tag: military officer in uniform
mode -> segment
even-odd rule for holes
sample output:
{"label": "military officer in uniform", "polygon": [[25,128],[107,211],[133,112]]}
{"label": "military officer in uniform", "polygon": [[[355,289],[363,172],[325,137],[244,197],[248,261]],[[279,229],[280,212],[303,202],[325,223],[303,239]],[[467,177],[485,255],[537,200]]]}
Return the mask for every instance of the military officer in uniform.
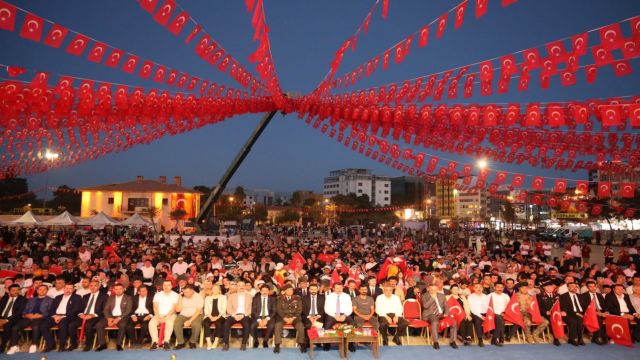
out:
{"label": "military officer in uniform", "polygon": [[282,295],[278,298],[276,305],[276,310],[277,318],[274,329],[275,339],[274,337],[275,343],[274,353],[279,353],[282,340],[282,332],[285,324],[294,326],[296,331],[296,339],[302,353],[306,353],[305,329],[302,320],[302,299],[298,296],[294,295],[294,290],[292,284],[287,284],[282,287],[281,292]]}
{"label": "military officer in uniform", "polygon": [[[551,321],[551,310],[555,303],[558,299],[558,295],[555,291],[556,286],[553,281],[549,280],[542,283],[542,291],[539,295],[539,306],[541,315],[548,321]],[[553,344],[556,346],[560,346],[559,339],[555,338],[552,331],[551,333],[554,337]]]}

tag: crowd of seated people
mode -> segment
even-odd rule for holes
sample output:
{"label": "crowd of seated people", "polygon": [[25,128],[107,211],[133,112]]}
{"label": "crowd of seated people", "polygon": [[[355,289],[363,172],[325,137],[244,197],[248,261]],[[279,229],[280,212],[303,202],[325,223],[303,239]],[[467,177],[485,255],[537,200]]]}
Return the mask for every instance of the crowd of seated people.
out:
{"label": "crowd of seated people", "polygon": [[[224,237],[198,242],[185,235],[173,240],[144,232],[103,232],[90,239],[80,232],[53,235],[48,229],[0,228],[1,244],[0,263],[11,264],[0,287],[0,324],[2,331],[0,351],[11,355],[28,348],[28,353],[55,351],[103,351],[109,347],[111,335],[115,340],[115,350],[121,351],[128,347],[155,349],[198,348],[229,350],[232,336],[239,336],[240,348],[267,346],[273,340],[273,352],[279,354],[283,337],[293,335],[301,353],[310,347],[309,328],[331,329],[341,324],[373,328],[384,344],[402,345],[404,336],[428,333],[434,349],[440,349],[440,338],[446,335],[450,346],[485,345],[485,339],[499,348],[522,332],[527,343],[562,343],[548,330],[554,305],[559,304],[567,333],[567,343],[577,346],[585,345],[585,338],[600,346],[608,343],[603,319],[613,315],[628,319],[633,341],[640,341],[640,280],[637,247],[622,250],[619,260],[596,265],[575,256],[576,241],[569,243],[561,258],[550,256],[547,245],[533,235],[485,233],[478,245],[463,231],[444,230],[417,234],[385,233],[380,229],[362,230],[336,227],[326,228],[313,235],[299,228],[268,227],[249,239],[233,242]],[[582,322],[590,303],[594,302],[601,328],[590,334]],[[509,303],[516,303],[523,320],[521,325],[506,322],[504,318]],[[495,324],[488,333],[483,327],[489,316]],[[417,315],[406,312],[407,304],[419,310]],[[540,319],[532,310],[537,303]]]}

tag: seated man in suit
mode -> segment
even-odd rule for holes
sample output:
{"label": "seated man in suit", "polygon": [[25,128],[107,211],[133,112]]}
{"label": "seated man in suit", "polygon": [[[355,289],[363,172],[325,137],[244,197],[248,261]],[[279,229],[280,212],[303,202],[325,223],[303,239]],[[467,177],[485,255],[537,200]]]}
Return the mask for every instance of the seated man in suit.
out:
{"label": "seated man in suit", "polygon": [[605,306],[610,315],[621,316],[627,318],[630,322],[635,320],[636,324],[629,324],[633,335],[633,340],[637,342],[640,341],[640,326],[638,323],[640,320],[640,310],[634,308],[629,295],[626,293],[623,285],[617,284],[613,286],[613,291],[605,297]]}
{"label": "seated man in suit", "polygon": [[223,331],[223,351],[228,351],[229,347],[229,342],[231,327],[237,323],[241,323],[244,329],[241,347],[242,351],[246,350],[251,324],[252,297],[246,290],[245,281],[239,280],[236,284],[237,290],[236,292],[228,294],[227,301],[227,314],[229,315],[225,321]]}
{"label": "seated man in suit", "polygon": [[588,305],[593,301],[594,303],[600,327],[600,329],[592,334],[593,335],[592,342],[601,345],[605,345],[607,342],[606,328],[604,323],[604,319],[609,315],[605,307],[605,298],[601,294],[597,292],[596,282],[592,280],[588,280],[586,283],[588,291],[582,294],[581,295],[582,299],[582,303]]}
{"label": "seated man in suit", "polygon": [[20,285],[16,284],[11,284],[6,290],[6,294],[0,300],[0,326],[2,329],[2,336],[0,344],[0,353],[4,352],[4,350],[10,338],[12,329],[22,318],[22,314],[26,305],[27,300],[24,296],[20,295]]}
{"label": "seated man in suit", "polygon": [[584,326],[583,319],[587,306],[581,299],[583,299],[578,292],[578,286],[575,282],[567,283],[567,292],[559,296],[560,306],[562,312],[568,329],[568,342],[574,346],[585,345],[583,338]]}
{"label": "seated man in suit", "polygon": [[324,329],[332,329],[334,325],[346,323],[349,324],[353,324],[353,320],[350,316],[353,311],[353,307],[351,297],[347,294],[343,292],[343,284],[338,282],[334,284],[333,292],[329,293],[325,298],[325,304],[324,308],[325,312],[325,318]]}
{"label": "seated man in suit", "polygon": [[74,284],[65,284],[62,294],[55,297],[50,308],[51,315],[41,324],[41,331],[46,343],[46,347],[45,352],[52,350],[55,346],[53,337],[50,329],[56,325],[59,329],[58,333],[59,345],[59,351],[64,351],[69,333],[77,329],[70,329],[70,325],[80,312],[82,299],[78,295],[74,294]]}
{"label": "seated man in suit", "polygon": [[106,349],[106,328],[110,328],[117,327],[117,350],[122,352],[124,338],[128,324],[129,316],[132,311],[132,298],[128,295],[124,294],[124,286],[121,284],[115,284],[113,288],[113,295],[107,299],[103,312],[104,316],[99,322],[97,326],[98,340],[100,345],[95,351],[100,351]]}
{"label": "seated man in suit", "polygon": [[41,285],[37,288],[35,296],[28,300],[22,315],[22,319],[11,329],[10,349],[8,350],[7,355],[12,355],[19,351],[18,343],[22,330],[29,326],[32,328],[31,340],[31,344],[29,348],[29,353],[35,353],[41,338],[41,325],[49,315],[53,299],[47,296],[48,289],[48,285]]}
{"label": "seated man in suit", "polygon": [[374,277],[370,277],[367,281],[368,294],[375,300],[383,292],[381,288],[377,286],[377,279]]}
{"label": "seated man in suit", "polygon": [[[422,319],[430,323],[434,349],[439,349],[439,331],[440,321],[445,317],[450,317],[449,308],[445,295],[438,292],[438,287],[435,285],[430,285],[426,294],[421,297],[422,315]],[[457,334],[457,324],[455,320],[449,328],[450,342],[451,347],[455,349],[457,348],[456,340]]]}
{"label": "seated man in suit", "polygon": [[[305,336],[306,334],[306,330],[310,329],[314,323],[324,324],[324,310],[325,296],[319,294],[319,286],[315,283],[311,283],[308,288],[308,295],[303,297],[302,298],[303,309],[302,310],[302,319],[305,329]],[[308,344],[308,338],[306,340]]]}
{"label": "seated man in suit", "polygon": [[281,292],[282,295],[278,298],[276,307],[277,317],[275,325],[275,344],[274,353],[279,353],[282,339],[282,332],[284,325],[293,325],[296,330],[296,339],[302,353],[306,353],[306,343],[304,331],[304,326],[302,320],[302,302],[300,297],[296,295],[293,295],[294,291],[293,287],[290,283],[282,287]]}
{"label": "seated man in suit", "polygon": [[[136,345],[141,345],[145,339],[149,337],[149,329],[148,324],[153,316],[153,297],[149,293],[148,287],[146,285],[142,285],[137,288],[137,295],[133,296],[132,307],[132,311],[130,318],[127,335]],[[140,324],[140,338],[135,338],[135,327]]]}
{"label": "seated man in suit", "polygon": [[276,318],[275,316],[276,312],[276,301],[275,297],[269,296],[269,286],[263,284],[260,288],[260,292],[254,296],[252,303],[252,311],[251,316],[252,318],[250,331],[254,339],[253,347],[257,348],[259,344],[258,337],[258,327],[262,328],[266,328],[266,333],[263,340],[263,347],[268,348],[268,341],[271,337],[273,335]]}
{"label": "seated man in suit", "polygon": [[[80,312],[78,316],[70,322],[69,329],[76,329],[82,326],[84,333],[85,345],[82,351],[89,351],[93,343],[93,337],[96,332],[99,322],[104,317],[103,310],[108,297],[105,293],[101,291],[101,283],[97,280],[92,280],[89,285],[90,293],[83,296]],[[67,351],[72,351],[78,347],[78,334],[75,330],[70,332],[69,336],[70,340],[70,345]]]}

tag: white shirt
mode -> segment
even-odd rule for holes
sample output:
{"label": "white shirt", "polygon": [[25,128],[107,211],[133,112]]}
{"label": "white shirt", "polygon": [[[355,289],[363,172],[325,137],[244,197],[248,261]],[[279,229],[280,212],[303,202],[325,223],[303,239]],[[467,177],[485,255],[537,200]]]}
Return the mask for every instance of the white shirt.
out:
{"label": "white shirt", "polygon": [[55,314],[58,315],[66,315],[67,305],[70,299],[71,295],[64,295],[57,308]]}
{"label": "white shirt", "polygon": [[347,294],[343,292],[338,297],[338,293],[332,292],[326,296],[325,301],[325,313],[334,318],[337,314],[337,306],[339,301],[340,306],[339,313],[343,314],[347,316],[351,315],[352,311],[353,311],[351,297]]}
{"label": "white shirt", "polygon": [[76,294],[82,297],[85,295],[90,293],[90,289],[80,288],[75,291]]}
{"label": "white shirt", "polygon": [[168,294],[162,291],[155,294],[153,300],[153,304],[158,303],[158,314],[156,315],[162,316],[167,316],[170,312],[174,311],[175,307],[179,300],[179,295],[172,291]]}
{"label": "white shirt", "polygon": [[246,314],[245,313],[245,294],[243,293],[239,293],[237,297],[238,301],[237,302],[236,314],[241,314],[248,315]]}
{"label": "white shirt", "polygon": [[122,314],[121,309],[121,305],[122,299],[124,295],[120,295],[122,296],[115,296],[115,303],[114,307],[112,311],[112,316],[115,317],[120,317]]}
{"label": "white shirt", "polygon": [[580,312],[583,310],[578,299],[577,294],[573,293],[569,293],[574,311],[576,312]]}
{"label": "white shirt", "polygon": [[59,295],[63,294],[63,289],[58,290],[54,287],[52,287],[52,288],[48,290],[47,295],[48,297],[53,298],[57,297]]}
{"label": "white shirt", "polygon": [[[84,310],[83,314],[90,314],[97,315],[95,312],[95,306],[98,298],[99,292],[95,292],[97,293],[90,293],[89,295],[89,299],[87,303],[87,305],[88,307],[90,303],[91,305],[91,307],[87,309],[82,309]],[[92,298],[90,297],[93,297],[93,304],[92,302]]]}
{"label": "white shirt", "polygon": [[152,266],[147,267],[143,266],[140,270],[142,271],[143,277],[145,279],[152,279],[155,273],[155,268]]}
{"label": "white shirt", "polygon": [[385,316],[391,312],[397,316],[402,316],[403,312],[403,307],[399,297],[393,293],[388,297],[384,294],[377,296],[375,303],[375,309],[376,313],[380,316]]}
{"label": "white shirt", "polygon": [[182,263],[178,262],[175,263],[172,267],[172,273],[176,274],[177,275],[181,275],[185,273],[188,269],[188,265],[187,263],[183,261]]}
{"label": "white shirt", "polygon": [[315,314],[316,316],[319,314],[317,306],[318,304],[318,295],[311,295],[310,293],[310,309],[309,314]]}
{"label": "white shirt", "polygon": [[[0,310],[2,311],[0,314],[1,316],[6,311],[10,304],[12,305],[12,306],[7,315],[7,318],[12,316],[13,312],[13,307],[15,306],[15,302],[17,299],[17,297],[8,297],[6,305],[3,309]],[[13,300],[13,305],[12,303]]]}
{"label": "white shirt", "polygon": [[510,300],[510,298],[506,293],[498,294],[494,292],[490,294],[494,312],[495,315],[501,315],[505,310]]}
{"label": "white shirt", "polygon": [[579,259],[582,255],[581,249],[580,245],[572,245],[570,249],[571,253],[573,257],[578,257]]}
{"label": "white shirt", "polygon": [[488,308],[489,302],[490,299],[488,295],[482,294],[479,295],[475,293],[471,293],[467,298],[467,299],[471,313],[479,317],[486,313]]}
{"label": "white shirt", "polygon": [[137,310],[135,308],[134,314],[148,314],[150,313],[149,309],[146,308],[146,298],[148,297],[144,296],[146,297],[139,297]]}
{"label": "white shirt", "polygon": [[620,297],[616,295],[615,294],[617,301],[618,299],[620,310],[620,312],[623,313],[629,314],[630,312],[630,311],[625,301],[624,296],[624,295]]}
{"label": "white shirt", "polygon": [[568,292],[568,288],[566,284],[562,284],[562,285],[558,287],[557,292],[558,295],[561,295]]}
{"label": "white shirt", "polygon": [[597,295],[597,293],[595,293],[587,292],[589,293],[589,297],[594,300],[596,308],[597,311],[601,311],[602,307],[602,306],[599,302]]}

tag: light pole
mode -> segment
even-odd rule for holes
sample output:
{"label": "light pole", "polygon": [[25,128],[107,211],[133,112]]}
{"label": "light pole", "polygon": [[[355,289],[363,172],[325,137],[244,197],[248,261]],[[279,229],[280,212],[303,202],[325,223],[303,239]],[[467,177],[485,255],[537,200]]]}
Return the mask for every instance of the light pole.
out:
{"label": "light pole", "polygon": [[[46,206],[48,191],[48,185],[50,169],[48,169],[46,174],[45,183],[45,189],[43,198],[43,211],[46,211]],[[44,156],[46,160],[50,162],[51,163],[59,157],[59,154],[54,152],[49,152],[51,151],[47,150]]]}

